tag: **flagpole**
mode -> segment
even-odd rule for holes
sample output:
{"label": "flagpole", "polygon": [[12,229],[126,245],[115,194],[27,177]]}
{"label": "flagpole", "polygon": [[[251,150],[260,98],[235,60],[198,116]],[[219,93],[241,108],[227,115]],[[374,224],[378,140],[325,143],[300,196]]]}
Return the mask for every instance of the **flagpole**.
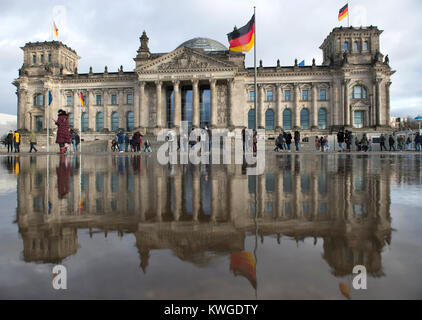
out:
{"label": "flagpole", "polygon": [[349,1],[347,1],[348,11],[348,27],[350,27],[350,19],[349,21],[350,17],[350,12]]}
{"label": "flagpole", "polygon": [[258,121],[257,102],[257,76],[256,57],[256,16],[255,14],[256,8],[254,5],[254,19],[255,17],[254,26],[254,71],[254,100],[255,120],[255,129],[258,129]]}

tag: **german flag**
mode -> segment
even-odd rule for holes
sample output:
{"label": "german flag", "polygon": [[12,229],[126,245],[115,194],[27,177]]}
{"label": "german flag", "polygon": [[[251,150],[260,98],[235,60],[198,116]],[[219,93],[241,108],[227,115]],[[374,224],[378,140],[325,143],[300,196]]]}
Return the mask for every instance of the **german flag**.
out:
{"label": "german flag", "polygon": [[58,29],[54,21],[53,22],[53,30],[56,36],[58,36]]}
{"label": "german flag", "polygon": [[344,19],[344,18],[348,16],[348,4],[347,4],[342,8],[341,8],[339,12],[338,19],[340,21]]}
{"label": "german flag", "polygon": [[236,275],[234,276],[240,275],[248,279],[250,283],[255,289],[257,288],[256,271],[256,263],[253,257],[251,252],[237,252],[231,254],[230,261],[230,270]]}
{"label": "german flag", "polygon": [[230,50],[238,52],[248,52],[252,48],[254,44],[255,30],[255,15],[253,15],[250,21],[244,26],[239,29],[235,28],[233,32],[227,34],[230,45]]}
{"label": "german flag", "polygon": [[84,98],[81,92],[80,95],[80,101],[81,107],[84,107]]}

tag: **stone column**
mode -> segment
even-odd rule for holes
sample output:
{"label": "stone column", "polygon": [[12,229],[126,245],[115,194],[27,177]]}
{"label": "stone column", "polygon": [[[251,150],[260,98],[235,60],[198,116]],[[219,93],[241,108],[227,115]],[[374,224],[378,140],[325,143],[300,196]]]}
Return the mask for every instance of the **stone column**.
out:
{"label": "stone column", "polygon": [[[44,129],[48,128],[47,127],[47,124],[48,114],[50,111],[50,106],[48,104],[48,96],[49,89],[47,88],[48,89],[44,89],[44,123]],[[52,105],[51,107],[53,107]]]}
{"label": "stone column", "polygon": [[[104,120],[104,128],[111,130],[111,114],[110,110],[108,106],[110,103],[109,99],[110,99],[107,88],[102,92],[102,100],[104,116],[105,119],[109,119],[109,121]],[[120,126],[120,118],[119,120],[119,128]]]}
{"label": "stone column", "polygon": [[234,118],[235,103],[234,102],[234,79],[228,79],[227,81],[228,91],[229,111],[228,118],[229,122],[228,120],[229,127],[233,128],[235,127]]}
{"label": "stone column", "polygon": [[139,105],[140,111],[139,109],[140,119],[140,126],[144,128],[148,128],[149,117],[148,108],[145,102],[146,97],[145,96],[145,82],[141,81],[140,83],[139,81]]}
{"label": "stone column", "polygon": [[219,207],[219,191],[220,193],[219,186],[219,181],[217,176],[211,175],[211,221],[214,222],[216,221],[219,215],[218,209]]}
{"label": "stone column", "polygon": [[281,84],[277,84],[276,86],[277,96],[277,100],[275,116],[276,117],[275,122],[275,126],[276,130],[280,130],[282,127],[282,109],[281,111],[282,105],[282,91]]}
{"label": "stone column", "polygon": [[214,79],[211,79],[210,82],[210,88],[211,108],[211,128],[216,128],[218,123],[217,110],[217,101],[216,82],[218,82]]}
{"label": "stone column", "polygon": [[340,95],[341,87],[339,87],[338,83],[335,83],[334,86],[333,106],[333,109],[332,109],[334,121],[333,124],[336,125],[340,125],[342,124],[341,117],[341,110]]}
{"label": "stone column", "polygon": [[392,83],[393,82],[387,82],[386,85],[386,97],[385,114],[385,119],[383,123],[385,126],[389,126],[390,118],[390,87]]}
{"label": "stone column", "polygon": [[155,81],[156,87],[156,127],[159,128],[163,128],[163,124],[162,105],[162,81]]}
{"label": "stone column", "polygon": [[299,84],[295,83],[294,86],[294,98],[293,117],[293,129],[298,128],[300,128],[300,114],[299,109],[300,91]]}
{"label": "stone column", "polygon": [[312,86],[312,98],[311,123],[311,128],[317,128],[318,126],[318,111],[317,100],[318,102],[317,95],[317,88],[318,90],[317,84],[313,83]]}
{"label": "stone column", "polygon": [[[89,115],[89,129],[93,131],[96,131],[96,111],[93,106],[94,104],[94,98],[93,93],[92,91],[88,91],[87,96],[88,102],[87,107]],[[104,117],[104,129],[106,126],[106,120],[107,118],[105,113],[103,113]]]}
{"label": "stone column", "polygon": [[74,122],[74,128],[80,131],[81,129],[81,113],[82,115],[80,104],[79,106],[79,101],[78,90],[73,90],[73,96],[72,100],[73,104]]}
{"label": "stone column", "polygon": [[196,166],[192,168],[192,197],[193,219],[196,223],[198,220],[201,200],[200,179],[200,166]]}
{"label": "stone column", "polygon": [[141,127],[140,116],[140,106],[139,89],[139,85],[136,85],[134,89],[133,104],[134,115],[135,121],[135,128],[139,128]]}
{"label": "stone column", "polygon": [[181,99],[181,95],[180,80],[175,80],[177,81],[173,81],[174,101],[174,122],[173,126],[180,129],[180,125],[182,120]]}
{"label": "stone column", "polygon": [[376,126],[380,126],[381,122],[381,85],[382,79],[376,79]]}
{"label": "stone column", "polygon": [[200,108],[199,89],[199,81],[195,79],[196,80],[192,80],[192,85],[193,91],[192,89],[193,99],[193,105],[192,124],[193,126],[199,128],[200,124]]}
{"label": "stone column", "polygon": [[264,105],[264,98],[265,94],[264,91],[264,87],[261,83],[259,86],[258,84],[258,102],[257,106],[258,110],[256,111],[257,113],[258,125],[257,129],[263,129],[265,128],[265,124]]}
{"label": "stone column", "polygon": [[175,175],[173,180],[174,190],[174,210],[173,214],[174,218],[174,221],[179,221],[179,219],[182,213],[183,190],[182,181],[182,177],[183,173],[181,169],[181,167],[179,167],[179,172]]}
{"label": "stone column", "polygon": [[350,115],[349,96],[349,87],[350,79],[346,79],[343,83],[344,97],[344,120],[345,126],[350,126]]}

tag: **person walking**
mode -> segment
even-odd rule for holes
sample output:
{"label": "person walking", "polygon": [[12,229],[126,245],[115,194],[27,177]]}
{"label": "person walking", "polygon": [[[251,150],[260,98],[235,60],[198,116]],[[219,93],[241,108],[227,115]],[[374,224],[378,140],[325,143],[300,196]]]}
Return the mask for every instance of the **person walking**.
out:
{"label": "person walking", "polygon": [[294,139],[295,143],[296,151],[299,151],[300,136],[300,132],[297,130],[295,130],[294,135]]}
{"label": "person walking", "polygon": [[11,129],[6,137],[6,141],[8,153],[13,152],[13,132]]}
{"label": "person walking", "polygon": [[343,131],[344,130],[340,130],[337,135],[337,139],[339,148],[339,152],[342,152],[343,150],[343,144],[345,140],[345,135]]}
{"label": "person walking", "polygon": [[361,145],[357,136],[355,136],[355,144],[357,151],[361,151]]}
{"label": "person walking", "polygon": [[368,139],[366,133],[364,133],[361,140],[360,145],[361,143],[361,150],[365,152],[367,152],[369,148],[368,147],[369,143],[368,145]]}
{"label": "person walking", "polygon": [[391,134],[389,137],[389,151],[392,151],[392,148],[395,152],[396,151],[395,146],[395,141],[393,136]]}
{"label": "person walking", "polygon": [[152,152],[151,147],[151,145],[148,139],[144,142],[144,151],[147,152]]}
{"label": "person walking", "polygon": [[400,135],[397,140],[398,148],[401,151],[403,151],[404,145],[404,136]]}
{"label": "person walking", "polygon": [[321,145],[320,140],[318,136],[316,136],[315,139],[315,148],[317,152],[320,151],[321,147]]}
{"label": "person walking", "polygon": [[280,149],[282,149],[282,138],[283,140],[282,132],[280,132],[280,133],[276,139],[275,140],[275,149],[272,151],[276,152],[279,152]]}
{"label": "person walking", "polygon": [[410,138],[410,136],[408,136],[406,140],[407,151],[411,151],[411,147],[412,141]]}
{"label": "person walking", "polygon": [[124,135],[123,131],[121,130],[119,130],[119,131],[116,136],[117,136],[117,142],[119,147],[119,151],[122,152],[123,152]]}
{"label": "person walking", "polygon": [[13,137],[14,151],[16,153],[20,153],[20,135],[18,131],[16,131],[18,130],[14,131]]}
{"label": "person walking", "polygon": [[286,141],[287,149],[290,153],[291,149],[291,145],[293,138],[290,132],[288,132],[286,136]]}
{"label": "person walking", "polygon": [[130,133],[126,133],[126,135],[124,136],[125,152],[128,152],[128,148],[131,140]]}
{"label": "person walking", "polygon": [[383,148],[386,152],[387,150],[387,149],[385,145],[386,139],[385,135],[383,134],[381,134],[380,139],[380,150],[383,151]]}
{"label": "person walking", "polygon": [[345,136],[345,140],[348,153],[349,152],[351,152],[351,146],[353,141],[352,132],[348,130],[346,130]]}
{"label": "person walking", "polygon": [[74,152],[77,152],[78,150],[78,146],[80,142],[80,138],[78,134],[75,129],[71,129],[72,141],[73,148]]}
{"label": "person walking", "polygon": [[66,144],[70,144],[72,140],[72,136],[69,129],[69,125],[68,121],[69,119],[68,115],[65,110],[60,109],[58,112],[58,118],[57,120],[53,120],[57,126],[58,127],[56,139],[56,143],[59,144],[60,149],[60,153],[62,154],[66,153],[67,149]]}
{"label": "person walking", "polygon": [[417,151],[421,151],[422,137],[420,133],[418,132],[415,137],[414,141],[415,145],[415,150]]}
{"label": "person walking", "polygon": [[36,136],[34,132],[31,132],[30,137],[29,135],[30,147],[29,153],[33,152],[32,151],[33,149],[36,153],[38,151],[35,147],[36,143],[37,145],[37,140]]}

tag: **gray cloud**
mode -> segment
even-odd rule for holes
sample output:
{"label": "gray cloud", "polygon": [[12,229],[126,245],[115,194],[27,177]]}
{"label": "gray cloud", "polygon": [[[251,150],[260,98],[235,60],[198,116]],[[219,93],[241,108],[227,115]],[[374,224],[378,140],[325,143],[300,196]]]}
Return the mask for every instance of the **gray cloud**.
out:
{"label": "gray cloud", "polygon": [[[16,114],[16,101],[15,88],[11,83],[17,76],[17,70],[21,67],[23,55],[20,49],[26,42],[50,40],[52,36],[52,19],[56,20],[60,32],[59,40],[76,50],[82,58],[79,63],[79,72],[87,72],[92,65],[95,72],[103,72],[105,64],[113,72],[122,64],[125,70],[132,70],[134,66],[133,58],[139,46],[139,37],[144,29],[150,38],[150,49],[154,52],[169,52],[188,39],[199,36],[208,37],[227,45],[226,34],[231,31],[234,25],[240,26],[246,23],[253,12],[253,5],[257,5],[257,54],[266,66],[275,65],[278,58],[282,65],[292,65],[295,58],[304,59],[308,65],[314,57],[321,64],[322,56],[319,46],[334,27],[341,25],[337,20],[338,9],[344,4],[345,0],[298,0],[294,1],[268,0],[230,0],[196,1],[192,0],[130,1],[72,1],[67,3],[52,1],[26,1],[0,2],[0,9],[3,14],[0,23],[0,93],[3,98],[0,107],[0,112]],[[351,24],[375,25],[384,31],[381,38],[381,52],[390,56],[391,65],[397,72],[392,79],[391,95],[392,115],[415,115],[422,112],[422,88],[421,84],[422,62],[418,54],[422,48],[422,41],[419,34],[422,29],[422,22],[416,12],[421,12],[422,2],[415,0],[392,1],[372,0],[355,0],[350,3]],[[249,67],[253,65],[253,52],[247,54],[246,62]]]}

